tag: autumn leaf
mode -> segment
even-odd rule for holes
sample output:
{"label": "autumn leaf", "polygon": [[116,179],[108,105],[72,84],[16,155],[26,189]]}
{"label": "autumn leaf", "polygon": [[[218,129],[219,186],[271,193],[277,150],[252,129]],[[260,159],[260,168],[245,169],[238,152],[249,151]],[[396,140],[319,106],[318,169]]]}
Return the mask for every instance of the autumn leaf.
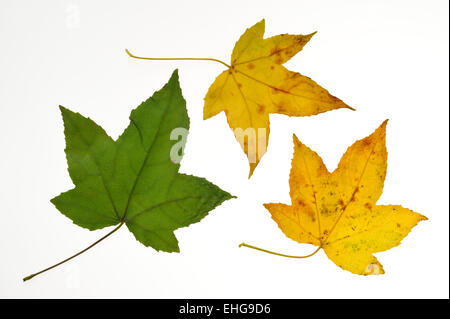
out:
{"label": "autumn leaf", "polygon": [[307,35],[297,35],[283,34],[264,39],[265,20],[263,20],[246,30],[237,42],[232,53],[230,65],[215,58],[168,58],[146,57],[137,56],[126,50],[129,56],[136,59],[151,60],[167,60],[213,61],[219,63],[228,68],[215,79],[205,96],[204,119],[211,118],[224,110],[228,123],[241,147],[247,156],[250,167],[249,178],[267,150],[269,134],[269,113],[284,114],[290,116],[309,116],[335,109],[344,108],[353,109],[309,78],[298,73],[288,70],[282,65],[299,52],[315,33]]}
{"label": "autumn leaf", "polygon": [[179,252],[178,241],[173,232],[177,229],[198,222],[217,206],[232,196],[203,178],[178,173],[180,156],[171,158],[171,152],[179,141],[173,139],[171,133],[180,128],[187,130],[189,126],[189,120],[179,84],[177,71],[175,71],[167,84],[159,91],[131,112],[129,125],[120,137],[115,141],[99,126],[90,119],[61,107],[65,129],[66,147],[65,151],[68,164],[68,170],[75,187],[50,200],[57,209],[79,226],[92,230],[117,225],[112,231],[88,248],[56,265],[25,278],[26,280],[69,260],[90,248],[116,231],[125,224],[138,241],[159,251],[172,252]]}
{"label": "autumn leaf", "polygon": [[246,30],[237,42],[232,53],[230,68],[219,75],[209,89],[205,97],[204,114],[204,119],[208,119],[224,110],[230,127],[234,132],[236,137],[248,158],[250,167],[250,177],[267,149],[269,135],[269,113],[275,113],[293,116],[309,116],[335,109],[344,108],[352,109],[309,78],[298,73],[288,70],[282,65],[299,52],[315,33],[304,35],[297,35],[283,34],[264,39],[265,22],[263,20]]}
{"label": "autumn leaf", "polygon": [[387,120],[373,134],[354,143],[343,156],[336,170],[330,174],[318,155],[303,144],[294,136],[294,154],[290,176],[290,189],[291,205],[276,203],[264,204],[286,236],[300,243],[312,244],[324,250],[328,257],[338,266],[353,273],[363,275],[384,273],[383,267],[373,255],[399,245],[401,241],[419,221],[428,219],[426,217],[398,205],[376,205],[382,193],[387,165],[387,154],[385,142]]}

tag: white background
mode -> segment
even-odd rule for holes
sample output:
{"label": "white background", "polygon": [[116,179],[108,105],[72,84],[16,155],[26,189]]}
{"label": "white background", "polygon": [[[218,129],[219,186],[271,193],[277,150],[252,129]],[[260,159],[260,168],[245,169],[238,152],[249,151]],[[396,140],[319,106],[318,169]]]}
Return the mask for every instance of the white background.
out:
{"label": "white background", "polygon": [[[449,96],[448,1],[206,1],[2,1],[0,5],[0,285],[0,297],[55,297],[242,298],[323,298],[336,297],[373,298],[449,297],[449,231],[448,168]],[[180,254],[158,253],[142,245],[124,228],[84,255],[25,284],[20,279],[73,254],[107,233],[109,229],[91,232],[74,225],[48,202],[51,198],[73,187],[66,169],[63,128],[58,106],[63,105],[95,120],[115,139],[127,125],[130,111],[165,83],[175,68],[179,68],[181,84],[191,120],[191,129],[181,171],[204,177],[238,197],[223,204],[201,222],[176,231],[181,250]],[[319,154],[332,171],[348,146],[373,132],[386,117],[390,119],[387,130],[388,172],[380,204],[400,204],[428,217],[429,221],[421,222],[398,247],[376,255],[387,272],[382,276],[359,277],[338,268],[322,252],[306,260],[287,259],[237,247],[242,241],[285,253],[302,255],[314,251],[312,246],[299,244],[285,237],[262,205],[267,202],[290,203],[288,177],[293,148],[292,133]],[[262,18],[266,18],[266,37],[282,33],[317,33],[303,51],[286,64],[288,68],[309,76],[358,111],[339,110],[304,119],[271,114],[271,132],[268,151],[249,181],[247,161],[227,124],[223,113],[207,121],[202,120],[203,97],[223,66],[212,62],[156,62],[132,60],[123,52],[126,47],[136,54],[159,57],[212,57],[228,61],[235,42],[244,31]]]}

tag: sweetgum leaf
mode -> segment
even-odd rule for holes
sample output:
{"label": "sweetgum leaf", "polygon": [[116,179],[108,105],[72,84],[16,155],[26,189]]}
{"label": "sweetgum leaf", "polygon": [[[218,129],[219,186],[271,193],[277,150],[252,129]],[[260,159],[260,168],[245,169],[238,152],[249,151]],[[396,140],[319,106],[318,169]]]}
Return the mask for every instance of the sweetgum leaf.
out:
{"label": "sweetgum leaf", "polygon": [[382,193],[387,167],[386,128],[387,121],[384,121],[374,133],[350,146],[342,158],[336,170],[329,172],[319,155],[302,143],[294,136],[294,153],[289,181],[290,189],[291,205],[279,203],[269,203],[264,205],[269,211],[281,230],[290,238],[300,243],[312,244],[324,250],[329,259],[343,269],[359,275],[373,275],[384,274],[384,268],[373,254],[385,251],[399,245],[404,237],[421,221],[428,220],[425,216],[398,205],[376,205]]}
{"label": "sweetgum leaf", "polygon": [[299,73],[288,70],[283,65],[300,51],[307,44],[314,34],[300,35],[282,34],[264,39],[265,21],[263,20],[246,30],[237,42],[232,52],[230,66],[218,76],[210,87],[205,97],[204,112],[204,119],[211,118],[224,110],[229,125],[248,158],[250,169],[249,178],[265,153],[268,143],[270,129],[269,114],[282,114],[290,116],[308,116],[342,108],[353,109],[311,79]]}
{"label": "sweetgum leaf", "polygon": [[180,165],[171,161],[170,154],[172,146],[177,142],[170,139],[171,131],[176,128],[189,128],[189,120],[179,84],[177,71],[175,71],[166,85],[159,91],[131,112],[129,125],[115,142],[104,130],[93,121],[60,106],[65,128],[66,152],[69,174],[76,187],[50,200],[58,210],[79,226],[92,230],[100,229],[109,226],[125,224],[138,241],[159,251],[179,252],[178,242],[173,230],[198,222],[217,206],[233,196],[203,178],[178,173]]}

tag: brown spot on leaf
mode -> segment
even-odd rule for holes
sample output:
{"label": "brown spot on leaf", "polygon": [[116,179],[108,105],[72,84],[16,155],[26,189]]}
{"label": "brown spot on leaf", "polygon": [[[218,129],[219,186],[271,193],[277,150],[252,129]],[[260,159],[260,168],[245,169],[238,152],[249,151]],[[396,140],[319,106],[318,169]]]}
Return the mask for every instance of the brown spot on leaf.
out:
{"label": "brown spot on leaf", "polygon": [[247,68],[251,70],[255,68],[255,65],[252,63],[248,63],[247,66]]}
{"label": "brown spot on leaf", "polygon": [[367,204],[366,202],[364,206],[368,209],[371,210],[372,208],[372,204],[371,204],[367,202]]}
{"label": "brown spot on leaf", "polygon": [[265,110],[265,106],[261,104],[257,104],[257,110],[256,108],[257,113],[262,114],[263,114]]}
{"label": "brown spot on leaf", "polygon": [[275,47],[271,49],[270,54],[271,55],[279,55],[280,53],[280,48],[276,47]]}
{"label": "brown spot on leaf", "polygon": [[353,192],[352,196],[350,200],[350,202],[354,202],[355,201],[355,197],[356,195],[359,191],[359,187],[356,187],[354,192]]}
{"label": "brown spot on leaf", "polygon": [[277,112],[280,113],[286,112],[286,108],[282,105],[277,105],[276,108],[277,108]]}

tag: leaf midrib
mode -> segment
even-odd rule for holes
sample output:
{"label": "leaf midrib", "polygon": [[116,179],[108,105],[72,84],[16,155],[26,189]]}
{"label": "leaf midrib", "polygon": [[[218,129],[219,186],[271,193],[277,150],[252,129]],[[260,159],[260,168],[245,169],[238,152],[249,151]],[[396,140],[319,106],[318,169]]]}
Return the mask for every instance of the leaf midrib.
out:
{"label": "leaf midrib", "polygon": [[159,134],[161,127],[161,123],[165,117],[167,113],[169,106],[171,103],[174,94],[170,94],[169,97],[168,102],[164,110],[164,112],[161,118],[160,124],[150,146],[146,153],[146,155],[139,170],[137,174],[130,193],[128,197],[126,207],[125,207],[123,215],[120,221],[125,222],[129,207],[135,190],[140,177],[148,160],[150,153]]}
{"label": "leaf midrib", "polygon": [[[347,203],[338,217],[336,221],[330,230],[330,231],[326,239],[325,243],[329,243],[328,240],[330,239],[331,235],[336,228],[345,212],[346,212],[347,208],[352,201],[352,199],[356,194],[356,193],[359,188],[362,179],[366,171],[367,166],[372,155],[378,143],[376,140],[370,152],[362,171],[359,179],[357,185],[356,185],[351,197]],[[352,238],[352,235],[348,236]]]}

